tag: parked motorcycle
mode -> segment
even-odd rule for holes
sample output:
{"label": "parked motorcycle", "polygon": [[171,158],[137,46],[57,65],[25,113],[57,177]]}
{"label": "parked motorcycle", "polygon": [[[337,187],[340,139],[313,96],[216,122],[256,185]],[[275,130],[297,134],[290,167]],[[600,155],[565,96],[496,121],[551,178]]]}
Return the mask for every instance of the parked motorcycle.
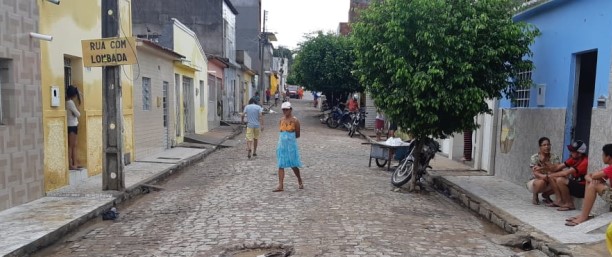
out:
{"label": "parked motorcycle", "polygon": [[353,137],[357,131],[358,133],[359,131],[359,129],[362,123],[365,119],[366,117],[366,113],[364,109],[362,108],[360,111],[354,114],[350,123],[350,125],[348,129],[349,130],[348,135],[351,137]]}
{"label": "parked motorcycle", "polygon": [[[427,168],[432,168],[429,164],[437,152],[440,152],[440,146],[436,141],[428,137],[423,144],[423,148],[419,160],[415,160],[413,153],[419,141],[413,140],[408,148],[408,153],[400,162],[400,163],[394,171],[391,180],[392,184],[397,187],[400,187],[408,182],[414,174],[417,182],[421,182],[421,178],[425,173]],[[415,167],[419,166],[418,171]],[[417,165],[416,161],[418,161],[418,165]]]}
{"label": "parked motorcycle", "polygon": [[349,125],[351,120],[350,114],[347,110],[343,110],[343,109],[337,106],[333,106],[331,111],[330,116],[327,120],[327,126],[331,128],[338,128],[341,124],[345,127],[348,128]]}
{"label": "parked motorcycle", "polygon": [[331,110],[325,110],[321,115],[321,116],[320,120],[322,124],[327,124],[327,122],[331,115]]}

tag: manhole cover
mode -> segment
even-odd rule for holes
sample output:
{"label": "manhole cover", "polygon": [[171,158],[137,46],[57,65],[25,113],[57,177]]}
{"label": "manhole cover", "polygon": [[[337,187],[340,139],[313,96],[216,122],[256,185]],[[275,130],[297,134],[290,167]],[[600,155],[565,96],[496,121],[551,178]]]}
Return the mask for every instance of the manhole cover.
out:
{"label": "manhole cover", "polygon": [[288,257],[292,255],[294,251],[293,247],[289,246],[278,245],[258,244],[251,245],[242,245],[230,248],[224,251],[219,257]]}

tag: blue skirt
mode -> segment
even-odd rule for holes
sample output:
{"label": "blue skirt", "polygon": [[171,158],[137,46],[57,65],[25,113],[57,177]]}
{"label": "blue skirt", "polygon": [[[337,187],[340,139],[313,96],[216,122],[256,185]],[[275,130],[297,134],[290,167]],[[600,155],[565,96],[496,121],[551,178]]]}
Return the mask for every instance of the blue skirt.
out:
{"label": "blue skirt", "polygon": [[278,167],[282,168],[301,167],[302,165],[298,148],[295,132],[289,132],[281,131],[279,137],[277,148],[277,157]]}

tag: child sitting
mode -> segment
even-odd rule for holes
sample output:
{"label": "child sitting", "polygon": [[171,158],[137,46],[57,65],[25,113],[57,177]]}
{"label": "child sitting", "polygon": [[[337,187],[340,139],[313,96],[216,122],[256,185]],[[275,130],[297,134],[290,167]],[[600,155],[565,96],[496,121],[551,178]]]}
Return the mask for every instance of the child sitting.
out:
{"label": "child sitting", "polygon": [[599,194],[603,199],[609,203],[612,202],[612,189],[606,183],[605,178],[610,182],[612,179],[612,144],[606,144],[603,148],[602,159],[604,163],[608,165],[600,171],[588,174],[585,176],[586,184],[584,198],[581,214],[577,216],[566,219],[566,226],[575,226],[589,219],[589,215],[596,198],[596,194]]}

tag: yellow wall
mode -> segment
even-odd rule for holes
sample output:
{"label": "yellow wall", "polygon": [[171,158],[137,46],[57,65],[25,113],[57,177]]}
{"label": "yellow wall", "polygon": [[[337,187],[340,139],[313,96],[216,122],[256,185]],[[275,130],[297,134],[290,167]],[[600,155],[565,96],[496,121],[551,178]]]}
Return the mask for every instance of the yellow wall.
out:
{"label": "yellow wall", "polygon": [[[90,176],[101,173],[103,153],[102,148],[102,68],[83,68],[81,40],[101,38],[101,0],[92,1],[72,0],[63,0],[59,6],[45,1],[38,1],[40,18],[39,33],[53,35],[53,41],[40,41],[41,49],[41,77],[43,105],[44,148],[45,155],[44,160],[45,190],[49,191],[67,185],[68,179],[67,139],[66,122],[64,72],[64,58],[70,58],[73,79],[72,84],[78,87],[83,96],[82,103],[79,107],[80,113],[77,149],[78,155],[78,164],[87,168]],[[133,145],[133,128],[132,71],[131,66],[122,66],[123,106],[125,127],[124,148],[134,158]],[[122,34],[131,36],[131,0],[119,0]],[[60,90],[60,107],[51,107],[51,86],[57,86]]]}
{"label": "yellow wall", "polygon": [[177,128],[181,135],[176,136],[176,143],[180,143],[184,142],[184,130],[185,132],[184,123],[185,115],[182,107],[183,105],[183,94],[182,77],[185,76],[192,78],[196,77],[195,76],[195,70],[189,67],[182,64],[178,61],[175,61],[174,70],[175,74],[179,74],[181,78],[180,83],[176,87],[175,92],[179,95],[174,97],[178,97],[178,103],[175,104],[175,108],[179,108],[179,117],[176,117],[175,121],[179,124]]}
{"label": "yellow wall", "polygon": [[[187,28],[179,22],[175,21],[173,32],[174,51],[184,56],[187,62],[183,63],[190,67],[195,71],[187,71],[187,68],[178,69],[176,73],[183,72],[190,72],[194,75],[185,75],[193,78],[194,91],[190,93],[193,94],[195,115],[195,132],[199,134],[204,133],[208,131],[208,113],[207,109],[208,99],[208,88],[207,77],[208,69],[208,61],[195,33]],[[201,80],[204,84],[204,90],[196,95],[196,91],[199,87]],[[200,102],[202,97],[204,98],[204,106],[201,106]],[[181,121],[185,118],[181,110]],[[178,85],[180,90],[182,96],[182,85]],[[177,138],[177,142],[180,142]]]}
{"label": "yellow wall", "polygon": [[[271,76],[270,74],[270,85],[269,85],[271,90],[271,94],[274,95],[275,91],[276,92],[278,84],[278,81],[276,77],[272,74]],[[283,94],[282,89],[280,89],[281,96]]]}
{"label": "yellow wall", "polygon": [[[244,104],[247,105],[249,100],[250,100],[250,95],[254,95],[255,92],[252,92],[255,90],[252,88],[252,84],[250,83],[252,80],[252,76],[249,72],[245,71],[244,71],[242,76],[244,80],[242,86],[245,87],[244,94],[243,93]],[[262,97],[261,95],[262,99],[266,100],[265,99],[265,93]]]}

